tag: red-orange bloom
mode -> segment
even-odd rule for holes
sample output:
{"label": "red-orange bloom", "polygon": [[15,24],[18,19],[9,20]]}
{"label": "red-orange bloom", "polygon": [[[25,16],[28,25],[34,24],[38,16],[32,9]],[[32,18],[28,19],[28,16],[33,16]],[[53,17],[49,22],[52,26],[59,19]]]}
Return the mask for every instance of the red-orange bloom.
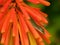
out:
{"label": "red-orange bloom", "polygon": [[[2,0],[4,1],[0,0],[0,43],[4,45],[10,45],[8,44],[13,45],[44,45],[43,39],[44,40],[49,44],[50,44],[49,36],[50,37],[51,36],[48,32],[44,27],[44,24],[48,24],[48,20],[47,22],[46,18],[48,15],[44,13],[40,10],[39,9],[39,8],[32,7],[28,5],[22,0]],[[26,0],[28,1],[35,4],[42,4],[46,6],[49,6],[51,4],[45,0]]]}

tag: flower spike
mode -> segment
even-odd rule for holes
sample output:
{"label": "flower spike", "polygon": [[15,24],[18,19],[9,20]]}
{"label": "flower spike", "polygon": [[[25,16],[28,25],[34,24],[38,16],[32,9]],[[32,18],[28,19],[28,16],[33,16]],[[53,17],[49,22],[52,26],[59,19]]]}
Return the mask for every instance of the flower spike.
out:
{"label": "flower spike", "polygon": [[[41,11],[41,9],[33,7],[30,6],[25,3],[24,0],[2,0],[4,1],[0,0],[0,36],[1,34],[0,39],[0,43],[4,45],[45,45],[43,40],[44,40],[49,44],[50,44],[50,40],[49,39],[51,36],[49,33],[44,27],[45,24],[49,24],[48,23],[47,19],[46,19],[48,15]],[[49,6],[50,4],[48,1],[44,0],[27,0],[28,3],[28,1],[35,4],[42,4],[46,6]]]}

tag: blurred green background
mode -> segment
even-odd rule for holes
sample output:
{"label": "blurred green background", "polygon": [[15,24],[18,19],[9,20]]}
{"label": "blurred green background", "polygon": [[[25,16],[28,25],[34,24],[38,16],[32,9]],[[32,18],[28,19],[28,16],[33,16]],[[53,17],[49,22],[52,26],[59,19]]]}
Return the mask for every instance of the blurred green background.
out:
{"label": "blurred green background", "polygon": [[47,27],[46,26],[47,29],[50,33],[52,35],[51,40],[51,44],[49,45],[60,45],[60,0],[50,0],[48,1],[52,4],[48,7],[44,7],[43,10],[45,12],[48,14],[48,19],[49,23]]}

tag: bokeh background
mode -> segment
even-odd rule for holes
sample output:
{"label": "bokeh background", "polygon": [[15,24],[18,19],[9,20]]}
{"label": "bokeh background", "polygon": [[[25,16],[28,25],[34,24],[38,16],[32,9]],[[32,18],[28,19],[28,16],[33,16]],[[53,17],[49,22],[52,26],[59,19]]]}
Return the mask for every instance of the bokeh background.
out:
{"label": "bokeh background", "polygon": [[51,36],[50,41],[51,39],[51,44],[45,44],[48,45],[60,45],[60,0],[48,0],[51,4],[51,5],[47,7],[39,4],[40,5],[35,5],[30,3],[26,3],[29,4],[31,6],[41,8],[43,12],[47,13],[48,15],[48,19],[49,23],[46,27],[46,29],[50,32]]}
{"label": "bokeh background", "polygon": [[60,45],[60,0],[48,0],[51,2],[51,6],[49,7],[45,7],[44,13],[45,11],[48,15],[49,25],[48,23],[47,29],[51,34],[52,35],[51,40],[51,44],[49,45]]}
{"label": "bokeh background", "polygon": [[46,26],[47,29],[50,33],[52,35],[51,40],[51,44],[49,45],[60,45],[60,0],[50,0],[48,1],[52,4],[48,7],[44,7],[43,10],[45,12],[48,14],[48,19],[49,23],[47,27]]}

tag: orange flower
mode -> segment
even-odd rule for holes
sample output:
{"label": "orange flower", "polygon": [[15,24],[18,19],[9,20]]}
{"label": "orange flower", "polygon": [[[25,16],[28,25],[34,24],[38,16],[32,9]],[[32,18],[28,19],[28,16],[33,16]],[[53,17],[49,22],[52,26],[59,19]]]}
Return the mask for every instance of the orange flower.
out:
{"label": "orange flower", "polygon": [[[1,34],[0,39],[0,43],[4,45],[10,45],[8,44],[13,45],[44,45],[43,38],[49,45],[50,43],[50,39],[49,41],[50,36],[51,36],[48,32],[44,27],[44,24],[48,24],[48,20],[47,22],[46,18],[48,15],[44,13],[40,10],[39,9],[39,8],[32,7],[26,4],[25,4],[23,0],[3,0],[5,1],[0,0],[0,6],[1,4],[0,11],[0,36]],[[48,6],[50,5],[50,3],[44,0],[26,0],[35,4],[42,4]]]}

